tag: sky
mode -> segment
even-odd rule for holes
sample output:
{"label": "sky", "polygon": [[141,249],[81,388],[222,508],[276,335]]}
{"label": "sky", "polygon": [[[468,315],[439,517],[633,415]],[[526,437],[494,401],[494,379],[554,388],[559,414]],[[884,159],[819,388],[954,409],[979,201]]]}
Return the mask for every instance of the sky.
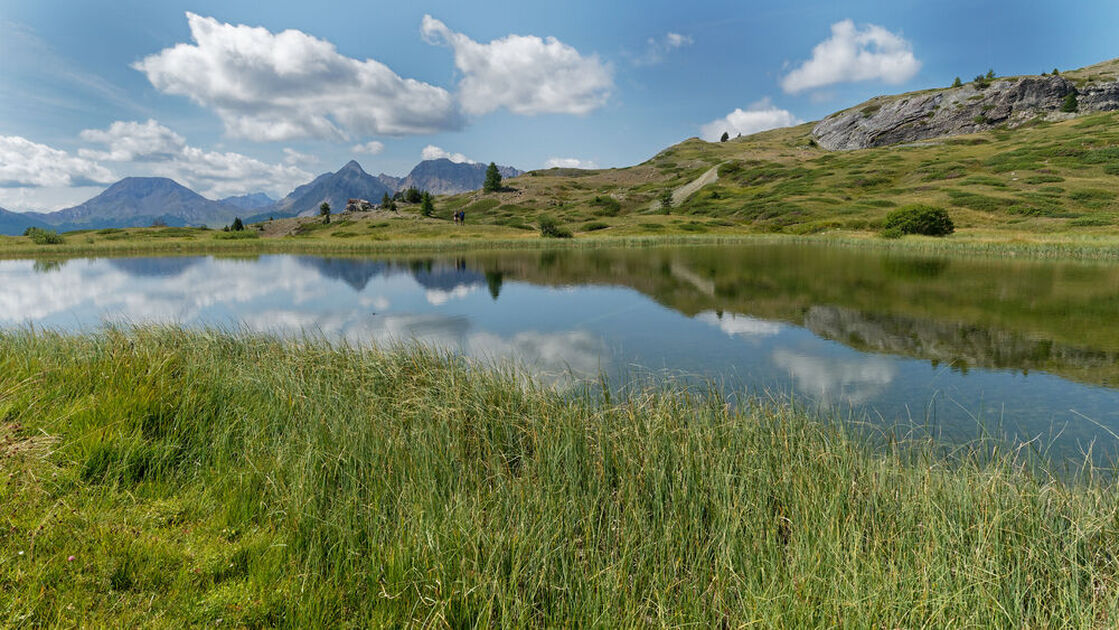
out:
{"label": "sky", "polygon": [[634,165],[694,135],[710,140],[815,120],[878,95],[942,86],[994,69],[1000,75],[1035,74],[1056,68],[1073,69],[1118,56],[1119,1],[927,0],[613,2],[570,0],[564,2],[356,1],[284,2],[121,0],[0,0],[0,207],[13,211],[52,211],[80,203],[125,176],[166,176],[212,199],[260,191],[279,198],[301,183],[355,159],[370,173],[406,174],[419,160],[438,157],[535,169],[556,166],[607,168]]}

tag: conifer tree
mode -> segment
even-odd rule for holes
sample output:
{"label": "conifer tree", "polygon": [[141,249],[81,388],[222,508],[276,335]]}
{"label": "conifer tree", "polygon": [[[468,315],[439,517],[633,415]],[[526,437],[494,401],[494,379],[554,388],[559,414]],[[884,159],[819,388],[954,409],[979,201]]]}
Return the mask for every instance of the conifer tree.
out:
{"label": "conifer tree", "polygon": [[502,186],[502,177],[495,163],[491,162],[487,168],[486,171],[483,187],[484,192],[495,192],[500,190]]}

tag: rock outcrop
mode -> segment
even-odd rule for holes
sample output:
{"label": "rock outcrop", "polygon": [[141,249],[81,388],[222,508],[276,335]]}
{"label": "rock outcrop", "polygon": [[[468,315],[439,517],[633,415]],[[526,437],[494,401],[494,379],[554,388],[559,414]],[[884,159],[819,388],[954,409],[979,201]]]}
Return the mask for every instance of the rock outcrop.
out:
{"label": "rock outcrop", "polygon": [[960,87],[910,93],[896,96],[877,97],[853,108],[830,115],[814,126],[813,135],[820,146],[830,150],[850,150],[920,141],[938,137],[980,132],[1001,125],[1018,126],[1039,116],[1052,118],[1071,115],[1060,112],[1068,94],[1076,93],[1078,114],[1119,109],[1119,82],[1078,83],[1061,76],[1027,76],[1008,79],[994,79],[983,89],[970,82]]}

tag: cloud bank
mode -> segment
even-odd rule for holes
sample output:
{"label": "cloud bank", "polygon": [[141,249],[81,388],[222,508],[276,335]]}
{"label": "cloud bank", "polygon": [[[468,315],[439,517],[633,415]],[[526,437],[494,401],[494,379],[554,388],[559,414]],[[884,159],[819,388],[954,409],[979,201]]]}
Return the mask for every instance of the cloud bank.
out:
{"label": "cloud bank", "polygon": [[433,133],[461,128],[461,121],[453,98],[447,90],[395,74],[388,66],[373,59],[357,60],[340,54],[332,43],[293,29],[273,33],[264,28],[229,24],[187,12],[187,18],[193,43],[181,43],[132,64],[161,92],[185,96],[218,114],[230,136],[260,141],[277,141],[304,138],[343,140],[352,135],[400,135]]}
{"label": "cloud bank", "polygon": [[[188,145],[183,137],[154,120],[144,122],[116,121],[105,130],[88,129],[81,132],[81,138],[86,141],[106,145],[106,150],[83,149],[78,152],[83,158],[141,165],[153,174],[174,179],[202,194],[214,198],[249,192],[266,191],[276,194],[286,193],[296,184],[307,181],[311,174],[293,165],[293,160],[285,164],[270,164],[239,153],[208,151]],[[287,159],[308,157],[290,150],[286,152]]]}
{"label": "cloud bank", "polygon": [[510,35],[485,44],[474,41],[467,36],[453,31],[442,22],[425,14],[420,29],[425,40],[434,45],[445,45],[453,50],[456,68],[464,75],[458,86],[458,97],[463,110],[469,115],[481,115],[503,108],[515,114],[530,115],[554,113],[584,115],[604,105],[613,87],[611,67],[595,55],[583,56],[574,48],[552,37]]}
{"label": "cloud bank", "polygon": [[110,183],[116,180],[115,176],[106,168],[87,158],[74,156],[65,151],[34,142],[19,136],[0,136],[0,188],[23,188],[87,186]]}

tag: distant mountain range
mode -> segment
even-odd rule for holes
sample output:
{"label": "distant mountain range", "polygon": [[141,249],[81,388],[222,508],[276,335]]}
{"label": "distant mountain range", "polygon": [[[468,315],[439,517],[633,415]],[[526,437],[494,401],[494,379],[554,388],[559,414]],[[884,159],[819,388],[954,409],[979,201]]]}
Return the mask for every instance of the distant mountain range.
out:
{"label": "distant mountain range", "polygon": [[218,200],[221,203],[244,210],[254,210],[270,206],[275,204],[276,200],[264,193],[257,193],[248,194],[228,197]]}
{"label": "distant mountain range", "polygon": [[16,213],[0,208],[0,234],[15,235],[22,234],[28,227],[50,228],[47,224],[35,218],[40,215],[28,213]]}
{"label": "distant mountain range", "polygon": [[[226,225],[239,216],[249,223],[272,218],[315,214],[324,200],[336,211],[344,209],[349,198],[361,198],[377,204],[386,193],[391,194],[413,186],[437,194],[452,194],[482,188],[486,165],[458,163],[445,159],[421,161],[406,177],[399,178],[383,174],[375,177],[366,173],[356,161],[351,161],[336,172],[322,174],[310,182],[296,188],[281,200],[276,201],[262,192],[211,200],[170,179],[157,177],[131,177],[120,180],[101,193],[80,205],[50,213],[18,213],[0,209],[0,234],[20,235],[29,227],[49,228],[61,231],[148,226],[158,222],[170,226],[206,225],[212,227]],[[515,177],[523,172],[511,167],[499,167],[503,177]]]}
{"label": "distant mountain range", "polygon": [[356,161],[350,161],[341,169],[334,173],[324,173],[308,184],[298,187],[270,208],[260,209],[260,213],[268,213],[278,216],[314,215],[323,202],[328,202],[335,212],[340,212],[347,204],[349,198],[358,198],[368,200],[374,203],[379,202],[385,193],[391,194],[396,191],[390,189],[377,178],[367,174]]}

